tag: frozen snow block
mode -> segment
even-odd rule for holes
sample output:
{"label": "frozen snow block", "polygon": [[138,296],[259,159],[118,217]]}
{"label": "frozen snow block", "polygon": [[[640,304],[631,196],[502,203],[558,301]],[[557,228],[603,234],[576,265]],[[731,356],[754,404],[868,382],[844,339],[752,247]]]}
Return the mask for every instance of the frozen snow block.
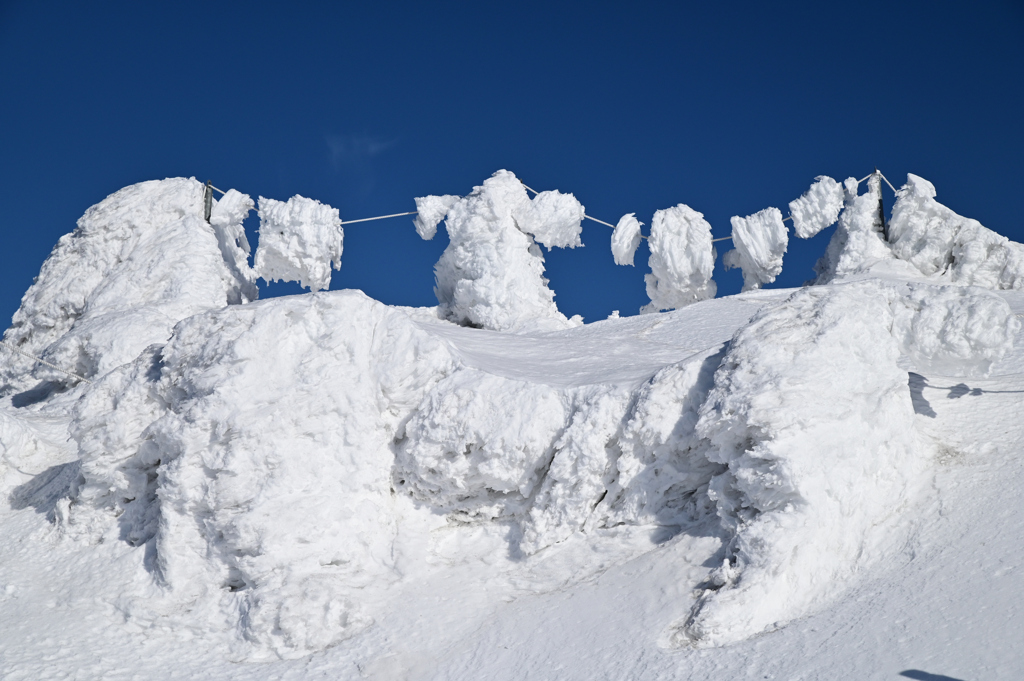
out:
{"label": "frozen snow block", "polygon": [[329,288],[332,264],[335,270],[340,268],[343,245],[343,231],[337,208],[297,195],[285,202],[259,197],[260,230],[254,268],[256,275],[269,282],[277,280],[298,282],[303,286],[317,291]]}

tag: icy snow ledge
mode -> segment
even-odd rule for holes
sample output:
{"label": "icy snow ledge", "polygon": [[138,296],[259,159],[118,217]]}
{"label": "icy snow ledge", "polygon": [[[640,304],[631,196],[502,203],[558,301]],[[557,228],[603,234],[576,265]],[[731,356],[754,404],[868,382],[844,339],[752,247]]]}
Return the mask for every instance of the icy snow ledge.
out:
{"label": "icy snow ledge", "polygon": [[1024,289],[1024,245],[1018,244],[982,226],[978,221],[960,216],[934,199],[936,192],[931,182],[912,174],[908,174],[907,182],[898,192],[889,229],[893,252],[899,257],[910,262],[925,275],[943,274],[954,283],[969,284],[994,289]]}
{"label": "icy snow ledge", "polygon": [[927,457],[914,427],[914,413],[905,372],[897,366],[902,346],[911,350],[915,362],[937,362],[961,372],[1007,352],[1019,325],[1004,301],[984,291],[924,285],[906,289],[873,281],[799,290],[785,304],[758,315],[733,337],[695,427],[709,461],[728,468],[711,479],[709,495],[716,503],[723,527],[732,537],[722,566],[712,572],[689,617],[668,631],[667,645],[724,645],[776,627],[821,607],[843,590],[855,573],[888,553],[902,538],[891,522],[898,511],[915,500]]}
{"label": "icy snow ledge", "polygon": [[767,208],[745,218],[735,216],[731,218],[733,243],[736,248],[726,253],[723,259],[726,269],[738,267],[742,270],[744,282],[743,291],[758,289],[764,284],[773,282],[781,272],[783,257],[788,245],[788,232],[782,220],[781,212],[776,208]]}
{"label": "icy snow ledge", "polygon": [[438,312],[441,317],[458,324],[502,331],[553,330],[568,328],[583,323],[579,318],[569,320],[559,312],[554,302],[554,294],[544,277],[544,259],[540,249],[530,234],[546,245],[579,245],[579,224],[584,210],[573,197],[555,192],[543,192],[531,201],[522,184],[510,171],[500,170],[450,208],[445,222],[450,243],[435,266],[436,283],[435,293],[439,302]]}
{"label": "icy snow ledge", "polygon": [[657,211],[654,215],[649,240],[651,273],[645,275],[646,289],[651,302],[640,309],[642,314],[680,308],[696,302],[714,297],[717,290],[716,284],[711,280],[716,254],[712,242],[711,227],[702,214],[683,204]]}
{"label": "icy snow ledge", "polygon": [[[74,231],[60,239],[24,297],[3,340],[48,361],[91,379],[135,358],[149,344],[166,342],[175,323],[199,312],[254,300],[258,296],[251,270],[245,265],[248,248],[241,222],[253,204],[248,196],[231,191],[214,206],[209,226],[203,219],[203,185],[194,179],[178,178],[144,182],[121,189],[87,210]],[[40,380],[66,383],[69,377],[5,350],[0,370],[0,395],[25,390]]]}
{"label": "icy snow ledge", "polygon": [[259,197],[260,230],[254,266],[255,274],[269,282],[278,280],[299,282],[302,286],[316,290],[326,290],[330,285],[331,268],[340,269],[343,246],[343,232],[338,210],[315,200],[296,195],[286,202]]}

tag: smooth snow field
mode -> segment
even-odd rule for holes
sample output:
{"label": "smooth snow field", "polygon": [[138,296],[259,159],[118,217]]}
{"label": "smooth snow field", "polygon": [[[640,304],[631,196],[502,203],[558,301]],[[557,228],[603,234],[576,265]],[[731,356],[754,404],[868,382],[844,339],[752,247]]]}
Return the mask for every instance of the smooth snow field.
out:
{"label": "smooth snow field", "polygon": [[[437,308],[390,307],[354,290],[320,292],[256,301],[256,277],[290,279],[325,289],[343,250],[339,211],[304,197],[260,201],[261,235],[254,255],[241,223],[257,202],[232,189],[203,217],[203,184],[182,178],[133,184],[91,208],[54,249],[3,337],[0,366],[0,679],[18,679],[917,679],[932,680],[1024,679],[1024,522],[1019,499],[1024,486],[1024,247],[941,205],[930,182],[911,174],[885,225],[877,212],[880,182],[822,178],[790,206],[801,238],[839,221],[814,283],[798,289],[757,289],[778,275],[789,236],[777,208],[732,221],[746,292],[716,299],[709,225],[684,203],[658,212],[651,222],[650,304],[639,314],[584,324],[557,311],[539,246],[577,247],[585,208],[570,194],[543,192],[531,199],[513,174],[501,170],[466,196],[419,197],[414,229],[431,239],[443,220],[451,242],[437,266]],[[631,265],[641,224],[631,213],[621,220],[611,244],[615,262]]]}

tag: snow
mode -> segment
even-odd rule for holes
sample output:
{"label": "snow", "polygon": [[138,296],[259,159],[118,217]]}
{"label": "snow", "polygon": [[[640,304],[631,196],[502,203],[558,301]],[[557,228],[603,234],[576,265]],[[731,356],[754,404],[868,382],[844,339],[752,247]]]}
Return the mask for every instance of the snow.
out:
{"label": "snow", "polygon": [[717,254],[712,244],[711,227],[701,214],[682,203],[670,208],[656,211],[653,218],[649,240],[651,273],[645,276],[647,292],[651,302],[640,310],[647,313],[680,308],[696,302],[714,297],[718,286],[711,279]]}
{"label": "snow", "polygon": [[[236,191],[215,204],[209,226],[203,219],[203,185],[194,179],[178,178],[140,183],[122,189],[86,211],[74,231],[61,238],[28,291],[3,338],[6,343],[90,379],[134,359],[147,345],[166,342],[177,321],[200,312],[256,299],[257,293],[252,276],[245,263],[246,249],[241,223],[250,200]],[[60,386],[73,379],[29,359],[6,352],[0,371],[0,396],[24,391],[44,380]]]}
{"label": "snow", "polygon": [[843,186],[828,176],[819,176],[807,191],[800,197],[790,202],[789,209],[796,235],[807,240],[835,223],[844,204],[845,194]]}
{"label": "snow", "polygon": [[776,208],[767,208],[744,218],[736,216],[731,218],[732,230],[732,239],[735,249],[727,252],[723,258],[726,269],[737,267],[742,270],[744,282],[743,290],[747,291],[759,288],[764,284],[773,282],[782,270],[782,260],[788,244],[788,232],[782,220],[781,212]]}
{"label": "snow", "polygon": [[615,264],[633,266],[635,253],[641,241],[641,224],[636,218],[634,213],[630,213],[621,217],[614,229],[611,239],[611,248]]}
{"label": "snow", "polygon": [[301,286],[315,290],[326,290],[330,285],[331,268],[340,269],[344,235],[338,210],[316,200],[296,195],[286,202],[260,197],[259,202],[260,229],[254,266],[255,274],[269,282],[278,280],[299,282]]}
{"label": "snow", "polygon": [[572,196],[545,191],[531,201],[522,184],[512,172],[501,170],[450,207],[445,223],[450,242],[435,267],[438,313],[442,318],[459,324],[494,330],[511,331],[567,328],[577,324],[560,313],[554,302],[554,295],[543,276],[545,259],[529,230],[536,232],[539,240],[548,239],[547,245],[578,245],[579,225],[584,210]]}
{"label": "snow", "polygon": [[[539,323],[512,300],[503,311],[523,314],[513,332],[453,323],[433,309],[388,307],[355,290],[315,293],[246,303],[243,218],[252,202],[229,191],[206,225],[199,216],[203,186],[189,179],[130,187],[87,213],[90,243],[79,229],[56,248],[18,314],[31,342],[51,344],[76,334],[77,317],[45,328],[39,320],[71,298],[52,273],[84,265],[70,257],[92,246],[89,264],[107,264],[86,293],[85,318],[106,282],[143,281],[148,267],[175,281],[146,238],[193,239],[191,272],[205,288],[177,289],[176,309],[188,311],[128,357],[82,383],[5,393],[0,404],[0,599],[0,657],[5,678],[433,678],[833,678],[892,678],[909,669],[966,678],[1018,678],[1023,670],[1016,651],[1024,526],[1012,502],[1024,480],[1021,358],[1024,291],[967,285],[896,259],[872,256],[871,191],[860,198],[849,184],[836,277],[827,285],[699,300],[674,311],[572,325],[538,305]],[[514,244],[493,282],[519,281],[534,294],[544,279],[512,254],[543,260],[536,242],[515,225],[530,200],[512,174],[500,172],[451,207],[446,224],[453,241],[474,257]],[[652,254],[679,256],[667,273],[711,253],[710,230],[700,214],[680,206],[654,218]],[[153,290],[120,298],[119,329],[137,333],[135,310],[168,303]],[[96,219],[128,196],[138,200],[108,224]],[[516,280],[513,264],[535,277]]]}
{"label": "snow", "polygon": [[930,182],[912,174],[908,174],[907,182],[898,192],[890,226],[890,239],[894,252],[898,257],[911,263],[926,275],[942,274],[953,282],[995,289],[1024,289],[1024,247],[982,226],[978,221],[960,216],[935,200],[936,190]]}
{"label": "snow", "polygon": [[413,220],[418,235],[425,240],[431,240],[435,235],[439,224],[444,218],[451,207],[460,197],[453,195],[446,195],[440,196],[431,195],[423,197],[416,197],[417,217]]}

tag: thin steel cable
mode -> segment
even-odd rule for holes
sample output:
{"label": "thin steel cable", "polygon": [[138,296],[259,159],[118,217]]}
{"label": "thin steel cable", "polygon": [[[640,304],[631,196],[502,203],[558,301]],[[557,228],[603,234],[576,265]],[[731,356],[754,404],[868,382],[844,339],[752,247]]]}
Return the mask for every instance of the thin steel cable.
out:
{"label": "thin steel cable", "polygon": [[72,377],[91,384],[93,382],[84,377],[64,369],[58,366],[25,352],[18,348],[9,344],[4,341],[0,341],[0,345],[10,350],[26,357],[34,360],[48,367]]}

